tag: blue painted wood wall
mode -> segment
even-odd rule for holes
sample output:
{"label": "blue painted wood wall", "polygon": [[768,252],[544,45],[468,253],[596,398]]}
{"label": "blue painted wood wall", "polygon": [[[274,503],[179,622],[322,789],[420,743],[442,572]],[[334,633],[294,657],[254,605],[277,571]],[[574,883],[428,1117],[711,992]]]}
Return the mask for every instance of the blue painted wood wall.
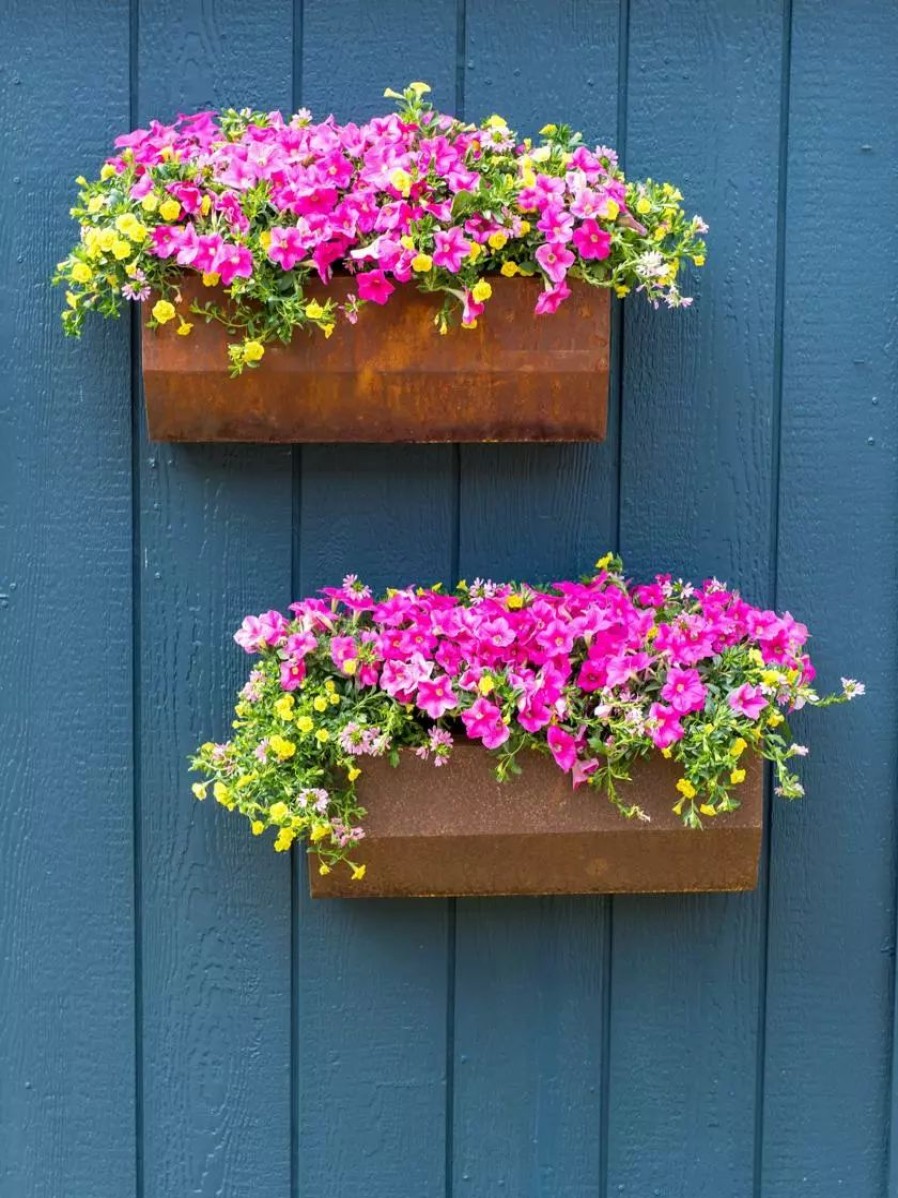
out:
{"label": "blue painted wood wall", "polygon": [[[896,205],[898,8],[888,0],[139,0],[95,4],[32,0],[3,5],[0,206],[0,688],[0,1198],[503,1198],[873,1198],[898,1194],[898,1075],[893,1060],[895,1029],[898,485],[898,209]],[[359,118],[381,108],[383,86],[428,79],[439,103],[474,117],[498,111],[530,132],[549,119],[573,119],[592,138],[618,144],[629,171],[674,179],[711,225],[709,260],[691,313],[649,313],[631,301],[617,323],[610,437],[604,446],[176,448],[147,443],[129,326],[94,327],[80,345],[63,341],[46,276],[69,242],[73,176],[98,165],[114,133],[153,117],[213,105],[300,106]],[[636,574],[660,568],[737,582],[753,600],[790,608],[811,623],[824,684],[847,672],[867,681],[866,700],[808,725],[807,801],[774,807],[759,889],[753,896],[311,904],[301,861],[271,855],[234,819],[188,798],[185,755],[224,723],[245,661],[229,637],[241,617],[357,571],[374,584],[479,575],[545,578],[586,569],[605,547],[619,547]]]}

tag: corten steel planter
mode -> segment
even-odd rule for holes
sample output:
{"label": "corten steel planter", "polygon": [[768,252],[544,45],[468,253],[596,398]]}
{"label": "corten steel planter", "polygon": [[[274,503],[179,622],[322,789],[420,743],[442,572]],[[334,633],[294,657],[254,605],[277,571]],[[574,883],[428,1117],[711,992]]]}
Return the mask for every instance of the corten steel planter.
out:
{"label": "corten steel planter", "polygon": [[547,755],[530,754],[520,775],[503,785],[494,779],[494,760],[478,746],[458,745],[447,765],[438,769],[406,752],[395,770],[384,759],[366,763],[358,794],[365,809],[366,838],[353,853],[353,860],[368,865],[364,880],[352,881],[346,868],[336,868],[323,877],[310,858],[310,889],[313,897],[380,897],[726,891],[750,890],[756,886],[762,832],[763,770],[758,758],[746,762],[747,777],[738,791],[742,806],[735,812],[703,820],[704,830],[686,829],[671,809],[678,796],[675,787],[683,769],[659,756],[634,767],[632,784],[620,784],[623,799],[640,805],[652,821],[625,820],[602,793],[582,788],[575,790]]}
{"label": "corten steel planter", "polygon": [[[155,441],[350,442],[602,441],[606,434],[609,356],[609,292],[573,282],[571,298],[552,316],[536,317],[532,311],[541,285],[536,279],[492,278],[493,296],[474,330],[453,329],[441,336],[432,323],[443,297],[419,292],[414,285],[400,286],[385,306],[367,304],[355,327],[341,321],[331,339],[297,330],[290,346],[268,345],[262,365],[233,379],[228,376],[227,337],[223,325],[194,316],[191,336],[177,336],[175,322],[155,330],[144,327],[142,338],[143,375],[150,435]],[[179,310],[186,314],[192,300],[206,301],[214,294],[195,277],[185,277]],[[337,277],[327,289],[310,287],[310,295],[322,301],[329,295],[340,300],[354,288],[352,279]]]}

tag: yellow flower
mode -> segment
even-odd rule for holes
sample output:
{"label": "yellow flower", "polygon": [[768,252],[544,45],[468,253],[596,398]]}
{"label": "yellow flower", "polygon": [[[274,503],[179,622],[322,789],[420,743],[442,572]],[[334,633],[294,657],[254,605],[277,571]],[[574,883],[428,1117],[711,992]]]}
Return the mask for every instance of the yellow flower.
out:
{"label": "yellow flower", "polygon": [[323,876],[327,876],[331,871],[331,867],[326,864],[322,862],[319,867],[319,874]]}
{"label": "yellow flower", "polygon": [[635,207],[638,214],[643,215],[648,214],[651,210],[652,205],[649,199],[645,196],[641,196],[637,201]]}
{"label": "yellow flower", "polygon": [[662,749],[662,756],[665,758],[670,759],[672,755],[672,751],[669,747],[665,747],[667,748]]}
{"label": "yellow flower", "polygon": [[518,226],[518,236],[526,236],[531,230],[531,223],[525,220],[520,220]]}
{"label": "yellow flower", "polygon": [[333,706],[338,705],[341,701],[341,696],[335,693],[329,693],[328,700],[329,704]]}
{"label": "yellow flower", "polygon": [[539,131],[541,136],[553,136],[557,131],[557,127],[554,123],[550,123],[543,126]]}
{"label": "yellow flower", "polygon": [[259,820],[255,820],[251,822],[251,831],[254,836],[261,835],[265,828],[265,824]]}
{"label": "yellow flower", "polygon": [[179,325],[178,329],[176,331],[179,336],[188,336],[191,332],[193,328],[193,324],[182,320]]}
{"label": "yellow flower", "polygon": [[358,665],[358,660],[355,658],[347,658],[342,664],[342,669],[345,674],[352,676],[357,673]]}
{"label": "yellow flower", "polygon": [[500,268],[500,274],[506,277],[513,277],[520,271],[517,263],[510,261],[505,261]]}
{"label": "yellow flower", "polygon": [[359,881],[364,878],[366,871],[366,866],[364,864],[353,867],[352,880]]}
{"label": "yellow flower", "polygon": [[477,241],[472,241],[470,247],[468,254],[469,259],[473,262],[476,262],[483,252],[482,246]]}
{"label": "yellow flower", "polygon": [[505,246],[508,240],[508,235],[504,232],[497,231],[491,234],[488,239],[489,246],[494,250],[499,251]]}
{"label": "yellow flower", "polygon": [[411,251],[416,249],[414,238],[407,234],[400,237],[400,245],[404,248]]}
{"label": "yellow flower", "polygon": [[272,234],[270,230],[263,230],[259,236],[259,241],[263,248],[267,251],[270,245],[272,238]]}
{"label": "yellow flower", "polygon": [[323,712],[327,709],[328,703],[327,699],[323,696],[319,695],[314,698],[312,705],[315,711],[319,712]]}
{"label": "yellow flower", "polygon": [[766,721],[768,726],[774,728],[778,726],[784,722],[784,716],[778,711],[772,711]]}
{"label": "yellow flower", "polygon": [[309,319],[316,320],[321,318],[325,314],[325,310],[318,302],[313,300],[308,303],[305,310],[306,314]]}
{"label": "yellow flower", "polygon": [[289,811],[287,804],[283,800],[275,803],[269,808],[268,815],[270,820],[274,823],[279,823],[288,817]]}
{"label": "yellow flower", "polygon": [[333,335],[335,327],[334,323],[321,324],[321,328],[323,332],[326,339],[328,339]]}
{"label": "yellow flower", "polygon": [[746,741],[741,736],[733,742],[728,751],[730,756],[737,760],[739,759],[748,746]]}
{"label": "yellow flower", "polygon": [[761,653],[758,649],[754,648],[749,651],[748,656],[751,661],[758,666],[763,666],[765,663]]}
{"label": "yellow flower", "polygon": [[93,276],[92,270],[86,263],[80,262],[76,262],[71,269],[71,276],[74,281],[81,284],[85,284],[91,280]]}
{"label": "yellow flower", "polygon": [[181,212],[181,206],[179,202],[172,198],[168,198],[159,207],[159,214],[162,219],[166,221],[173,221],[177,220]]}
{"label": "yellow flower", "polygon": [[426,253],[420,252],[412,259],[411,266],[412,270],[419,273],[425,273],[431,270],[433,263],[432,257]]}
{"label": "yellow flower", "polygon": [[408,172],[401,168],[397,168],[390,174],[390,182],[392,186],[404,196],[408,196],[411,188],[412,179]]}
{"label": "yellow flower", "polygon": [[175,318],[176,314],[176,310],[173,304],[166,300],[159,300],[154,305],[152,309],[152,317],[160,324],[165,324]]}
{"label": "yellow flower", "polygon": [[269,745],[279,758],[284,759],[290,758],[295,754],[296,746],[293,742],[285,739],[278,735],[273,735],[269,741]]}
{"label": "yellow flower", "polygon": [[423,95],[431,92],[431,87],[427,84],[423,82],[413,82],[409,84],[408,90],[410,90],[415,94],[418,99]]}
{"label": "yellow flower", "polygon": [[676,783],[676,788],[686,799],[693,799],[696,795],[696,790],[692,783],[687,778],[682,778]]}
{"label": "yellow flower", "polygon": [[331,834],[331,825],[328,823],[317,823],[312,829],[309,835],[309,839],[312,843],[316,843],[323,839],[327,836]]}
{"label": "yellow flower", "polygon": [[693,262],[695,266],[700,267],[704,266],[705,262],[705,255],[693,255]]}
{"label": "yellow flower", "polygon": [[489,675],[484,675],[479,679],[477,686],[478,692],[483,696],[489,695],[495,688],[495,680]]}
{"label": "yellow flower", "polygon": [[330,739],[330,732],[324,728],[320,728],[315,732],[315,737],[318,742],[323,744],[328,742]]}
{"label": "yellow flower", "polygon": [[312,718],[307,715],[304,715],[297,718],[296,725],[299,731],[306,734],[312,731],[314,724]]}
{"label": "yellow flower", "polygon": [[200,205],[201,214],[205,216],[209,214],[212,206],[212,200],[210,195],[203,195]]}
{"label": "yellow flower", "polygon": [[615,285],[615,292],[618,298],[624,298],[630,291],[630,287],[626,285]]}
{"label": "yellow flower", "polygon": [[597,570],[606,570],[613,560],[614,554],[609,551],[594,563]]}
{"label": "yellow flower", "polygon": [[708,804],[700,804],[699,810],[701,814],[710,817],[716,816],[717,812],[713,806]]}
{"label": "yellow flower", "polygon": [[71,291],[66,291],[65,294],[66,303],[70,308],[75,309],[80,301],[80,295]]}
{"label": "yellow flower", "polygon": [[107,163],[103,165],[100,171],[100,180],[107,180],[116,174],[115,168],[111,164]]}
{"label": "yellow flower", "polygon": [[506,607],[510,610],[518,610],[522,609],[524,605],[524,601],[522,596],[518,594],[511,594],[506,597]]}
{"label": "yellow flower", "polygon": [[103,197],[99,195],[95,195],[90,198],[87,205],[87,212],[93,215],[97,214],[104,206],[104,201]]}
{"label": "yellow flower", "polygon": [[353,783],[361,774],[361,769],[355,766],[353,766],[348,769],[347,774],[348,780]]}
{"label": "yellow flower", "polygon": [[211,287],[215,286],[219,283],[220,277],[218,273],[212,272],[204,272],[202,275],[202,281],[204,286]]}
{"label": "yellow flower", "polygon": [[765,685],[772,686],[777,685],[784,679],[778,670],[764,670],[761,675],[761,680]]}
{"label": "yellow flower", "polygon": [[145,212],[150,213],[155,212],[159,205],[159,201],[155,194],[151,192],[142,198],[141,203],[141,207]]}
{"label": "yellow flower", "polygon": [[121,261],[131,256],[134,251],[128,240],[122,238],[116,240],[112,247],[112,251],[113,255],[117,260]]}
{"label": "yellow flower", "polygon": [[492,296],[492,287],[486,280],[480,279],[474,286],[471,293],[474,301],[479,303],[484,302]]}
{"label": "yellow flower", "polygon": [[249,340],[244,343],[243,350],[243,357],[246,362],[257,362],[261,360],[265,352],[265,348],[263,344],[256,340]]}
{"label": "yellow flower", "polygon": [[205,800],[207,793],[207,789],[208,783],[198,783],[200,782],[192,784],[192,794],[199,800]]}
{"label": "yellow flower", "polygon": [[606,198],[600,205],[598,209],[598,213],[601,218],[609,220],[615,220],[619,214],[620,208],[616,201],[610,198]]}
{"label": "yellow flower", "polygon": [[737,768],[732,771],[730,775],[730,781],[732,785],[739,785],[745,780],[746,774],[745,769]]}
{"label": "yellow flower", "polygon": [[324,686],[326,691],[330,693],[334,692],[336,689],[336,685],[333,679],[329,678],[325,680]]}
{"label": "yellow flower", "polygon": [[295,838],[296,834],[292,829],[286,828],[282,828],[279,832],[273,846],[276,852],[285,852],[290,848]]}
{"label": "yellow flower", "polygon": [[230,800],[230,792],[228,788],[224,783],[218,781],[213,784],[213,793],[216,800],[225,806]]}
{"label": "yellow flower", "polygon": [[283,720],[291,720],[295,701],[291,694],[285,694],[275,702],[274,707],[276,714]]}

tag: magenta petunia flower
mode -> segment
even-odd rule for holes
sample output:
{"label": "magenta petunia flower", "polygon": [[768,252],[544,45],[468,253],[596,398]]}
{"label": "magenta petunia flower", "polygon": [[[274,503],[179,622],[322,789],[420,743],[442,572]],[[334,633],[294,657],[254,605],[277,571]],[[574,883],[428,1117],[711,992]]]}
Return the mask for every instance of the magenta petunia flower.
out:
{"label": "magenta petunia flower", "polygon": [[563,283],[568,270],[575,263],[575,255],[562,244],[548,243],[539,247],[535,253],[536,260],[550,281],[555,284]]}
{"label": "magenta petunia flower", "polygon": [[588,260],[607,258],[610,254],[611,240],[611,234],[606,230],[600,227],[594,219],[587,219],[573,232],[573,243],[582,258]]}
{"label": "magenta petunia flower", "polygon": [[375,270],[360,274],[357,279],[359,299],[382,305],[386,303],[394,288],[382,270]]}
{"label": "magenta petunia flower", "polygon": [[707,692],[696,669],[683,669],[673,665],[668,671],[665,683],[661,690],[661,697],[676,711],[683,714],[701,710],[704,706]]}
{"label": "magenta petunia flower", "polygon": [[457,706],[457,697],[452,688],[451,680],[444,674],[431,679],[424,678],[419,682],[416,701],[419,708],[434,720],[438,719]]}
{"label": "magenta petunia flower", "polygon": [[756,720],[768,704],[768,700],[759,687],[754,686],[749,683],[745,683],[727,696],[727,702],[730,708],[752,720]]}

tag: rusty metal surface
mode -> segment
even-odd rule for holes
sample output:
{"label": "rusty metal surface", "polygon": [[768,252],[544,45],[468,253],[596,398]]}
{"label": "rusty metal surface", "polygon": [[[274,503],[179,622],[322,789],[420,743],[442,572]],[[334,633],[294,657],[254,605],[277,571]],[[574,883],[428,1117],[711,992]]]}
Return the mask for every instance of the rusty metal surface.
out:
{"label": "rusty metal surface", "polygon": [[[227,339],[224,327],[188,315],[190,302],[215,295],[195,277],[185,277],[179,309],[195,324],[189,337],[177,336],[175,321],[157,330],[142,328],[142,363],[150,436],[157,441],[333,442],[601,441],[606,434],[609,356],[609,293],[575,281],[571,298],[552,316],[539,318],[532,313],[540,285],[536,279],[492,278],[493,295],[475,330],[456,328],[441,336],[432,323],[442,298],[423,294],[412,285],[400,287],[384,307],[368,304],[355,327],[341,322],[330,339],[297,331],[290,346],[270,346],[260,367],[231,380],[227,371]],[[309,288],[314,298],[342,297],[352,289],[352,280],[342,277],[325,289]]]}
{"label": "rusty metal surface", "polygon": [[603,794],[582,788],[576,791],[548,756],[528,755],[521,775],[507,784],[496,783],[491,756],[476,746],[458,745],[449,764],[437,769],[407,753],[395,770],[382,759],[366,764],[360,785],[367,836],[353,856],[368,867],[363,881],[352,882],[348,870],[338,868],[322,878],[310,856],[310,890],[313,897],[381,897],[719,891],[749,890],[756,887],[763,817],[763,769],[757,758],[746,762],[747,778],[738,790],[743,806],[728,815],[704,819],[704,831],[685,829],[672,810],[681,768],[658,756],[635,767],[631,785],[622,784],[621,796],[640,805],[651,817],[651,823],[624,820]]}

